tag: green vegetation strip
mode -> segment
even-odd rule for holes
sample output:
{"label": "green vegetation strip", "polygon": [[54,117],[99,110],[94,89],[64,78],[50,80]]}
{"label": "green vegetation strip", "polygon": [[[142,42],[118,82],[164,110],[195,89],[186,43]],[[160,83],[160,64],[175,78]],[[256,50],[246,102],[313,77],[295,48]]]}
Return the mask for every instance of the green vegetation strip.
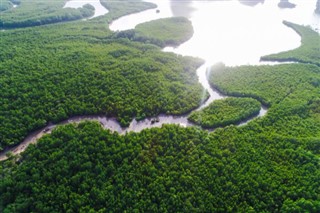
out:
{"label": "green vegetation strip", "polygon": [[119,39],[128,39],[132,41],[136,41],[145,43],[149,44],[153,44],[163,48],[167,46],[177,46],[191,38],[193,34],[193,28],[191,22],[187,18],[181,17],[173,17],[169,18],[159,19],[152,21],[148,22],[137,25],[135,29],[131,30],[120,31],[115,33],[114,38]]}
{"label": "green vegetation strip", "polygon": [[163,48],[167,46],[177,46],[191,38],[193,34],[193,28],[191,22],[187,18],[181,17],[172,17],[168,18],[160,19],[144,23],[137,25],[135,29],[122,31],[115,33],[114,38],[119,39],[128,39],[132,41],[136,41],[140,42],[153,44]]}
{"label": "green vegetation strip", "polygon": [[133,42],[126,39],[116,39],[112,33],[106,29],[105,25],[98,19],[91,22],[92,26],[84,22],[51,25],[1,32],[0,45],[1,49],[0,56],[1,75],[0,84],[0,149],[19,143],[32,131],[43,127],[50,122],[57,122],[76,115],[85,115],[102,114],[116,117],[122,126],[128,126],[134,117],[139,120],[149,116],[155,116],[161,113],[173,114],[177,115],[187,113],[199,105],[203,89],[197,79],[196,70],[203,62],[199,59],[188,57],[177,56],[172,53],[163,53],[159,47],[138,42]]}
{"label": "green vegetation strip", "polygon": [[140,41],[145,42],[155,43],[162,47],[169,46],[176,46],[186,41],[192,37],[193,33],[193,28],[191,22],[187,18],[181,17],[174,17],[170,18],[160,19],[153,21],[137,25],[135,29],[135,39]]}
{"label": "green vegetation strip", "polygon": [[254,131],[260,131],[258,127],[262,126],[267,135],[280,135],[284,137],[295,137],[299,138],[308,137],[320,137],[320,117],[318,103],[319,105],[320,83],[320,68],[314,65],[300,64],[287,64],[271,66],[252,66],[226,67],[220,64],[213,67],[209,75],[210,84],[226,94],[234,96],[245,97],[252,97],[260,101],[266,105],[270,106],[267,115],[262,119],[257,119],[256,122],[249,122],[248,128],[257,129]]}
{"label": "green vegetation strip", "polygon": [[309,27],[298,25],[290,22],[284,21],[284,24],[289,27],[296,31],[301,37],[301,45],[300,47],[296,49],[283,52],[277,54],[273,54],[261,57],[261,60],[268,61],[292,62],[309,63],[314,64],[320,66],[320,35]]}
{"label": "green vegetation strip", "polygon": [[146,2],[145,2],[141,0],[117,0],[119,1],[111,0],[100,0],[100,2],[103,6],[109,10],[109,12],[106,17],[108,22],[111,22],[116,19],[126,15],[143,11],[149,9],[155,8],[158,6],[152,3]]}
{"label": "green vegetation strip", "polygon": [[278,103],[284,99],[287,96],[297,89],[298,85],[306,82],[319,86],[319,68],[313,65],[293,64],[287,64],[271,66],[272,65],[228,67],[222,64],[217,64],[211,68],[209,76],[209,83],[215,88],[226,94],[233,96],[246,97],[251,97],[260,101],[265,105],[269,106],[273,104]]}
{"label": "green vegetation strip", "polygon": [[92,16],[94,13],[94,7],[88,4],[79,9],[69,8],[62,8],[65,4],[66,0],[58,0],[52,1],[48,0],[44,1],[26,0],[21,0],[19,6],[13,10],[9,10],[1,12],[0,21],[0,26],[3,28],[14,28],[35,26],[60,22],[64,21],[68,21],[80,19]]}
{"label": "green vegetation strip", "polygon": [[254,99],[250,98],[237,98],[231,97],[224,99],[215,101],[205,108],[200,111],[196,111],[192,112],[188,118],[191,121],[203,127],[208,128],[222,127],[227,125],[240,123],[240,122],[245,120],[258,114],[260,110],[260,102]]}
{"label": "green vegetation strip", "polygon": [[21,159],[16,163],[14,158],[2,163],[0,167],[0,209],[4,212],[24,212],[26,209],[31,212],[291,212],[298,211],[319,212],[320,165],[315,153],[319,153],[319,138],[294,139],[261,133],[261,129],[240,128],[231,127],[222,129],[211,135],[196,128],[183,128],[172,125],[145,130],[140,133],[132,133],[121,136],[102,129],[99,124],[86,122],[78,125],[68,125],[59,127],[50,134],[42,138],[37,145],[33,145],[23,154]]}
{"label": "green vegetation strip", "polygon": [[[0,63],[2,68],[0,84],[1,103],[0,107],[1,143],[2,148],[19,142],[31,131],[44,126],[49,122],[57,122],[75,115],[106,114],[117,117],[121,125],[126,126],[131,122],[132,118],[142,119],[148,116],[154,116],[160,113],[177,114],[184,114],[197,107],[201,99],[202,88],[197,79],[195,70],[203,62],[193,58],[173,57],[173,54],[163,53],[154,47],[136,43],[136,44],[111,40],[105,43],[91,43],[75,40],[69,43],[64,41],[54,42],[43,45],[35,45],[32,49],[22,48],[25,44],[12,48],[6,44],[4,61]],[[7,58],[14,53],[14,58]]]}
{"label": "green vegetation strip", "polygon": [[[320,67],[308,64],[290,64],[274,66],[244,66],[231,68],[219,65],[213,68],[210,74],[210,84],[227,94],[253,97],[270,106],[268,113],[263,119],[257,119],[240,128],[232,126],[221,128],[210,134],[197,128],[183,128],[171,125],[145,130],[140,133],[129,133],[123,136],[102,129],[99,123],[84,122],[78,125],[67,125],[59,127],[50,134],[42,137],[37,145],[31,145],[21,157],[12,156],[6,161],[0,163],[0,212],[203,212],[320,212],[320,166],[319,162],[320,152]],[[0,47],[0,148],[20,142],[31,131],[51,122],[56,122],[74,115],[105,114],[116,116],[124,127],[133,117],[140,118],[161,113],[181,114],[194,109],[200,102],[203,89],[197,81],[195,71],[203,61],[198,59],[161,52],[159,47],[116,37],[107,27],[106,21],[143,8],[155,6],[135,1],[102,1],[110,11],[106,16],[83,22],[65,23],[1,32]],[[306,61],[313,63],[319,61],[309,50],[313,46],[318,47],[317,39],[308,39],[309,44],[306,50]],[[33,16],[30,17],[22,0],[19,8],[27,13],[15,20],[32,20]],[[36,15],[47,13],[43,11],[34,11]],[[62,0],[51,4],[62,4]]]}
{"label": "green vegetation strip", "polygon": [[[0,8],[0,28],[6,28],[4,29],[15,28],[32,27],[41,25],[52,24],[83,19],[94,15],[94,7],[88,4],[80,8],[63,8],[66,2],[65,0],[57,0],[53,1],[47,0],[36,1],[34,0],[16,0],[8,1],[1,1]],[[113,20],[122,16],[133,13],[156,7],[156,5],[151,3],[143,2],[139,0],[123,0],[119,1],[105,0],[101,0],[101,4],[109,10],[109,12],[106,16],[95,18],[101,21],[102,19],[105,26]],[[97,26],[92,26],[92,23],[97,21],[87,20],[87,22],[91,22],[91,28],[95,28]],[[11,9],[13,4],[18,4],[18,8]],[[78,23],[74,25],[80,25]],[[82,26],[84,23],[80,23]]]}

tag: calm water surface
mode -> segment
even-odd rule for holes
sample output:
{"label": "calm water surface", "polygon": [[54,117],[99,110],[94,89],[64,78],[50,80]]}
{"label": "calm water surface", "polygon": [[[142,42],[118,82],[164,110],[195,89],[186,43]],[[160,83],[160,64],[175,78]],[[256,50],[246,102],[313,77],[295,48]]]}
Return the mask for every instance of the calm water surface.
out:
{"label": "calm water surface", "polygon": [[[277,7],[278,1],[272,0],[267,0],[263,3],[258,4],[253,7],[244,5],[235,0],[231,1],[180,1],[150,0],[147,1],[158,4],[158,8],[123,17],[113,22],[109,28],[114,31],[120,30],[133,29],[137,24],[156,19],[175,16],[185,16],[191,21],[194,29],[194,36],[188,41],[176,48],[168,47],[164,51],[171,51],[179,54],[199,57],[205,59],[207,63],[212,64],[218,62],[222,62],[230,66],[235,65],[254,64],[258,64],[261,56],[269,54],[297,48],[300,44],[300,37],[291,29],[282,24],[283,20],[305,25],[309,25],[314,29],[319,29],[319,16],[314,14],[316,0],[292,0],[291,2],[297,5],[295,9],[281,9]],[[156,14],[156,10],[161,11]]]}

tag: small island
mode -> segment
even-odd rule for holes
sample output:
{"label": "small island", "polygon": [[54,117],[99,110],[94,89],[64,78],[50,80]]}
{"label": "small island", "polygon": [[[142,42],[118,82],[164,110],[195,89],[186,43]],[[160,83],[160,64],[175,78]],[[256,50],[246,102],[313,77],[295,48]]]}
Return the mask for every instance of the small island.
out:
{"label": "small island", "polygon": [[258,114],[261,106],[260,102],[252,98],[241,98],[231,97],[221,100],[217,100],[212,103],[207,107],[200,111],[193,111],[187,119],[203,127],[207,128],[211,128],[222,127],[232,124],[237,124],[248,119],[249,118]]}
{"label": "small island", "polygon": [[125,38],[130,40],[139,42],[143,43],[152,44],[158,46],[162,48],[169,46],[174,47],[179,45],[185,42],[190,39],[193,35],[193,28],[190,20],[184,17],[172,17],[168,18],[164,18],[155,20],[136,25],[135,29],[131,29],[115,33],[115,38]]}
{"label": "small island", "polygon": [[144,23],[137,25],[134,31],[135,33],[134,40],[155,44],[161,47],[170,46],[177,46],[182,43],[188,40],[192,37],[193,33],[193,28],[191,22],[187,18],[183,17],[173,17],[169,18],[165,18],[152,21]]}

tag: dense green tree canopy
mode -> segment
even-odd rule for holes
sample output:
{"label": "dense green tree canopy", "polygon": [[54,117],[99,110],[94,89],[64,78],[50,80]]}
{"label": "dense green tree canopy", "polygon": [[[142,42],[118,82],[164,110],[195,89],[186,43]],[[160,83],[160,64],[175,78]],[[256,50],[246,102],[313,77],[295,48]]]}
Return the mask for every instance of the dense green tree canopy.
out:
{"label": "dense green tree canopy", "polygon": [[193,29],[191,23],[187,18],[181,17],[175,17],[171,18],[166,18],[148,22],[137,25],[135,29],[135,36],[134,40],[142,41],[142,42],[146,43],[148,42],[157,44],[162,47],[171,46],[176,46],[184,42],[192,37],[193,33]]}
{"label": "dense green tree canopy", "polygon": [[[2,0],[0,7],[0,28],[15,28],[28,27],[71,21],[87,18],[94,15],[94,7],[88,4],[80,8],[63,8],[67,0],[43,0],[39,1],[31,0]],[[108,0],[101,0],[101,4],[106,7],[109,11],[108,15],[98,19],[101,19],[110,22],[114,19],[124,15],[141,11],[147,9],[153,8],[157,5],[135,0],[120,0],[116,1]],[[12,8],[13,4],[19,5],[17,8]]]}
{"label": "dense green tree canopy", "polygon": [[[225,94],[244,98],[231,98],[240,105],[255,99],[269,106],[268,112],[264,117],[256,119],[241,127],[231,125],[209,133],[197,127],[182,128],[176,125],[165,125],[160,128],[146,129],[139,133],[129,133],[121,135],[102,129],[100,123],[88,122],[59,126],[50,134],[46,135],[19,156],[9,156],[8,160],[0,162],[0,212],[226,212],[320,212],[320,76],[319,55],[316,49],[319,36],[309,28],[287,23],[302,35],[302,45],[299,49],[277,55],[303,63],[285,64],[273,66],[250,66],[228,67],[221,64],[212,67],[209,77],[210,84]],[[106,22],[123,15],[155,6],[133,0],[114,1],[102,0],[110,12],[105,16],[84,22],[69,22],[23,29],[0,31],[0,142],[1,148],[18,143],[33,130],[42,127],[49,122],[56,122],[74,115],[103,114],[114,116],[125,126],[135,117],[139,119],[160,113],[179,114],[186,113],[197,107],[204,92],[198,81],[195,71],[204,61],[198,59],[161,52],[160,47],[153,44],[145,44],[111,32]],[[221,115],[215,111],[214,117]],[[0,13],[9,13],[10,9]]]}
{"label": "dense green tree canopy", "polygon": [[318,66],[312,65],[296,64],[291,64],[254,66],[226,67],[224,64],[216,64],[211,68],[209,76],[209,81],[212,86],[224,93],[234,96],[247,96],[255,98],[259,100],[264,104],[269,106],[273,104],[278,103],[295,91],[300,90],[299,85],[306,83],[314,85],[317,87],[319,79],[320,70]]}
{"label": "dense green tree canopy", "polygon": [[193,111],[188,118],[191,121],[203,127],[208,128],[223,127],[232,124],[237,124],[249,118],[258,114],[262,105],[257,100],[250,98],[237,98],[231,97],[233,98],[228,98],[220,100],[216,100],[207,107],[199,111]]}
{"label": "dense green tree canopy", "polygon": [[88,4],[79,9],[67,8],[63,8],[66,1],[64,0],[58,0],[52,1],[48,0],[44,2],[44,1],[25,0],[21,0],[18,7],[13,9],[1,12],[0,21],[1,28],[8,28],[27,27],[55,23],[63,21],[69,21],[83,18],[92,16],[94,13],[94,7]]}
{"label": "dense green tree canopy", "polygon": [[313,154],[316,142],[313,138],[303,140],[267,135],[245,128],[238,129],[234,127],[222,129],[210,135],[196,128],[186,128],[170,125],[121,136],[102,130],[98,123],[82,123],[77,126],[71,125],[59,127],[51,135],[43,137],[36,146],[30,147],[23,155],[17,166],[9,166],[10,160],[3,164],[2,171],[6,174],[0,183],[3,212],[74,212],[125,212],[208,212],[289,212],[293,209],[303,208],[313,212],[319,212],[319,180],[320,170],[318,157]]}
{"label": "dense green tree canopy", "polygon": [[157,47],[123,40],[105,39],[101,40],[79,39],[60,39],[48,41],[46,37],[42,37],[41,31],[26,30],[17,32],[13,39],[10,33],[4,33],[0,42],[2,47],[1,58],[1,72],[0,105],[1,147],[18,143],[31,131],[41,127],[47,123],[60,121],[74,115],[99,114],[105,113],[111,116],[116,116],[122,126],[127,126],[134,116],[139,119],[149,116],[154,116],[160,113],[177,114],[183,114],[197,107],[201,99],[202,88],[197,79],[195,70],[203,62],[198,59],[187,57],[178,57],[170,53],[163,53]]}

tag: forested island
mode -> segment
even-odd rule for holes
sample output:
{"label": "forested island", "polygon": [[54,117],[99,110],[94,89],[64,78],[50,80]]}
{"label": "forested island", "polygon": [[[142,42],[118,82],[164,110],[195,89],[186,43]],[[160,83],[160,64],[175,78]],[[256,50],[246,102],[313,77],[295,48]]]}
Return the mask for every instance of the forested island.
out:
{"label": "forested island", "polygon": [[173,46],[177,46],[188,40],[192,37],[193,33],[193,29],[190,21],[183,17],[174,17],[172,18],[168,18],[160,19],[153,21],[137,25],[134,31],[134,35],[132,39],[138,41],[145,43],[152,43],[157,45],[161,47]]}
{"label": "forested island", "polygon": [[[312,212],[320,212],[320,81],[319,34],[308,27],[288,22],[283,22],[301,36],[302,44],[297,49],[262,57],[261,60],[295,62],[289,64],[229,67],[221,63],[211,67],[208,73],[208,79],[211,86],[222,93],[233,97],[215,101],[206,108],[191,113],[190,118],[199,123],[198,127],[184,127],[177,125],[164,125],[160,128],[145,129],[139,133],[129,132],[123,135],[102,128],[98,122],[83,122],[59,126],[30,146],[20,155],[8,155],[8,159],[0,162],[0,212],[8,213],[17,212]],[[125,127],[134,118],[141,119],[162,113],[178,115],[187,113],[195,109],[202,103],[205,92],[197,79],[196,70],[205,62],[198,58],[181,56],[161,51],[163,46],[169,44],[177,45],[191,37],[193,32],[190,22],[183,18],[162,19],[140,25],[133,30],[121,32],[111,32],[106,24],[118,17],[149,8],[154,8],[153,4],[128,0],[118,1],[101,0],[109,11],[107,15],[85,21],[66,22],[59,19],[47,24],[18,26],[1,32],[0,47],[0,148],[4,149],[20,142],[29,134],[51,122],[57,122],[76,115],[105,115],[116,118]],[[256,113],[260,103],[269,107],[268,112],[264,117],[255,119],[243,126],[236,126],[246,112],[249,116]],[[29,15],[29,9],[22,6],[29,0],[21,0],[19,7]],[[47,10],[43,8],[34,14],[46,18]],[[202,129],[200,125],[218,128],[211,132]],[[168,26],[160,36],[156,26]],[[57,14],[66,10],[53,7],[52,11]],[[13,13],[11,8],[3,10],[0,14]],[[183,25],[180,31],[171,32],[177,25]],[[9,15],[3,15],[0,20],[4,22]],[[33,20],[30,16],[16,20]]]}
{"label": "forested island", "polygon": [[222,127],[232,124],[236,124],[258,114],[260,110],[261,106],[260,102],[252,98],[238,98],[231,97],[221,100],[217,100],[212,103],[207,107],[200,111],[193,111],[188,118],[191,121],[198,124],[203,127],[207,128],[211,128]]}

